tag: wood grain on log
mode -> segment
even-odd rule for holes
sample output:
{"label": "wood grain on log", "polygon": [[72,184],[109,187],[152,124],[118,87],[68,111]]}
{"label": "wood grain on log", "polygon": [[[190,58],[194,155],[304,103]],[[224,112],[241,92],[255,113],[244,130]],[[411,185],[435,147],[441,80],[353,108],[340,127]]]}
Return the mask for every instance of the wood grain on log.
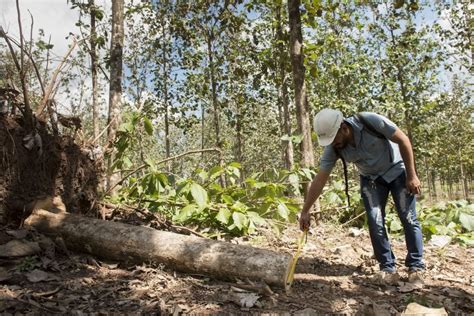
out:
{"label": "wood grain on log", "polygon": [[244,245],[239,245],[191,236],[182,235],[170,232],[156,230],[151,228],[89,218],[67,213],[56,214],[43,210],[36,210],[25,220],[25,225],[31,226],[43,233],[62,237],[68,249],[84,252],[106,259],[133,262],[152,262],[163,263],[170,268],[180,271],[203,273],[213,277],[222,279],[245,278],[256,280],[261,280],[268,284],[284,287],[292,256],[290,255]]}

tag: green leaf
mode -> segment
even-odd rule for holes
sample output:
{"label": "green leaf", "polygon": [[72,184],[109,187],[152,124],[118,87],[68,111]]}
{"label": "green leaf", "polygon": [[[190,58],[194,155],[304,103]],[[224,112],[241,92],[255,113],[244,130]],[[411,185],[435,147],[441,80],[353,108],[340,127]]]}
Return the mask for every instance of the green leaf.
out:
{"label": "green leaf", "polygon": [[221,195],[223,196],[221,197],[223,201],[227,204],[233,205],[232,204],[234,203],[234,199],[231,196],[227,195],[223,194],[225,195]]}
{"label": "green leaf", "polygon": [[341,201],[341,200],[337,193],[333,192],[329,192],[327,195],[326,200],[328,204],[333,204],[340,203]]}
{"label": "green leaf", "polygon": [[461,212],[459,219],[460,223],[464,229],[465,228],[468,232],[470,232],[474,230],[474,216]]}
{"label": "green leaf", "polygon": [[122,124],[121,124],[118,130],[119,131],[127,133],[127,132],[130,133],[134,130],[133,125],[131,122],[126,122]]}
{"label": "green leaf", "polygon": [[153,134],[153,126],[151,121],[146,117],[142,118],[144,119],[144,126],[145,130],[149,136],[152,136]]}
{"label": "green leaf", "polygon": [[150,168],[153,172],[156,172],[157,168],[156,170],[156,166],[153,160],[149,158],[147,158],[146,157],[145,162]]}
{"label": "green leaf", "polygon": [[247,221],[247,216],[246,218],[245,214],[239,212],[235,212],[232,214],[233,222],[234,220],[234,224],[240,231],[245,226]]}
{"label": "green leaf", "polygon": [[228,209],[224,208],[221,208],[216,216],[216,220],[224,224],[228,224],[230,219],[231,213]]}
{"label": "green leaf", "polygon": [[345,183],[341,180],[342,181],[337,181],[334,183],[333,183],[332,187],[337,190],[344,190],[345,186]]}
{"label": "green leaf", "polygon": [[300,171],[304,177],[308,180],[312,180],[313,176],[312,178],[311,170],[306,168],[302,168]]}
{"label": "green leaf", "polygon": [[224,189],[219,185],[221,184],[215,183],[211,183],[209,186],[209,190],[211,191],[215,191],[214,194],[217,192],[218,193],[220,193],[224,191]]}
{"label": "green leaf", "polygon": [[228,169],[229,175],[231,175],[235,177],[236,178],[240,178],[240,170],[238,168],[231,166],[229,166]]}
{"label": "green leaf", "polygon": [[390,224],[390,231],[392,232],[396,232],[401,231],[403,227],[402,227],[401,223],[397,220],[392,220]]}
{"label": "green leaf", "polygon": [[261,217],[258,213],[252,211],[248,211],[250,212],[247,212],[248,218],[253,222],[258,225],[265,225],[266,223],[265,219]]}
{"label": "green leaf", "polygon": [[248,206],[243,203],[239,201],[238,201],[234,203],[231,207],[234,211],[245,212],[248,208]]}
{"label": "green leaf", "polygon": [[214,179],[221,175],[224,170],[223,168],[219,166],[216,166],[210,169],[209,174],[210,179]]}
{"label": "green leaf", "polygon": [[235,168],[239,168],[239,169],[241,168],[241,164],[238,162],[232,162],[228,165]]}
{"label": "green leaf", "polygon": [[181,209],[177,215],[175,216],[174,220],[179,222],[183,222],[192,217],[192,216],[196,210],[197,209],[195,204],[190,204]]}
{"label": "green leaf", "polygon": [[288,216],[290,212],[286,205],[283,203],[279,202],[277,207],[278,213],[280,216],[286,220],[290,219],[289,218]]}
{"label": "green leaf", "polygon": [[248,229],[248,233],[254,233],[256,231],[256,227],[254,222],[250,220],[249,219]]}
{"label": "green leaf", "polygon": [[132,165],[132,163],[130,159],[128,158],[130,157],[125,157],[124,156],[123,161],[122,167],[126,169],[130,168]]}
{"label": "green leaf", "polygon": [[191,194],[193,197],[195,201],[200,208],[203,208],[207,206],[208,199],[208,195],[206,190],[200,185],[196,183],[192,183],[191,186]]}
{"label": "green leaf", "polygon": [[455,239],[460,241],[462,243],[469,247],[473,247],[474,245],[474,237],[473,233],[469,233],[467,234],[463,234],[457,235]]}
{"label": "green leaf", "polygon": [[288,178],[289,181],[294,190],[294,192],[296,195],[300,195],[300,190],[299,177],[298,175],[293,173],[294,174],[290,174]]}
{"label": "green leaf", "polygon": [[199,177],[202,181],[206,181],[208,178],[208,173],[204,170],[199,170],[198,175]]}
{"label": "green leaf", "polygon": [[300,135],[295,135],[292,140],[293,140],[293,143],[296,144],[300,144],[303,139],[303,135],[302,135],[298,134]]}

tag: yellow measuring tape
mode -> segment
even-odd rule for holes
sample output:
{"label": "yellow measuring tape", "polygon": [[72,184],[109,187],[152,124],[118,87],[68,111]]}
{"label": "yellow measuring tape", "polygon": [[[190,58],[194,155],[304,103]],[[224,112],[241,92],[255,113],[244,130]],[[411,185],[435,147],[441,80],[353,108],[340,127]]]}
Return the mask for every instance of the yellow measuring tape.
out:
{"label": "yellow measuring tape", "polygon": [[293,257],[288,274],[286,278],[286,280],[285,284],[286,290],[289,290],[293,282],[296,265],[297,262],[304,245],[306,243],[307,237],[307,230],[304,230],[301,234],[298,240],[298,247],[296,252]]}

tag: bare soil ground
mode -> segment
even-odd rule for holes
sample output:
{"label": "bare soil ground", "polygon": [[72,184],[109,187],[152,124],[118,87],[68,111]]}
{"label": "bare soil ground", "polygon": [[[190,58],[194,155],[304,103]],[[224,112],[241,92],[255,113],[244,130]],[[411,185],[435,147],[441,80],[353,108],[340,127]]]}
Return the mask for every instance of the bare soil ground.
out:
{"label": "bare soil ground", "polygon": [[[474,248],[466,248],[453,243],[441,249],[426,243],[426,256],[427,270],[424,275],[425,285],[421,288],[415,288],[406,283],[407,275],[405,268],[400,264],[399,270],[402,280],[394,285],[380,284],[371,278],[378,269],[373,257],[367,232],[362,230],[356,238],[347,231],[327,224],[312,229],[299,262],[293,285],[290,292],[274,288],[269,291],[257,291],[258,285],[254,283],[255,289],[245,291],[239,288],[249,286],[248,280],[220,281],[204,275],[192,275],[175,272],[172,268],[154,264],[132,265],[115,262],[104,262],[86,255],[69,253],[58,240],[54,241],[33,231],[25,231],[2,226],[0,230],[0,245],[14,239],[40,243],[41,250],[35,255],[16,258],[0,258],[0,314],[64,314],[81,315],[85,313],[104,314],[116,313],[125,314],[135,314],[139,313],[171,315],[192,314],[334,314],[369,314],[373,315],[400,314],[412,301],[431,308],[444,307],[449,314],[472,314],[474,310]],[[296,251],[296,242],[300,232],[292,226],[278,237],[271,233],[248,240],[235,239],[230,242],[246,244],[292,253]],[[392,236],[394,251],[399,258],[403,258],[405,253],[403,238]]]}

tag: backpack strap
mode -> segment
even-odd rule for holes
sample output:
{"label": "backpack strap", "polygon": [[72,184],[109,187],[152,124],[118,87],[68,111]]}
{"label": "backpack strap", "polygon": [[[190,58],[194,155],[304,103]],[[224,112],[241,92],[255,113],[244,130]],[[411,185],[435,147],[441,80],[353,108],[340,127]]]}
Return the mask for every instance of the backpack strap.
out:
{"label": "backpack strap", "polygon": [[355,116],[362,124],[364,129],[372,135],[381,139],[386,139],[387,141],[388,148],[390,157],[390,162],[393,162],[394,160],[391,147],[388,140],[385,135],[384,135],[373,127],[370,122],[366,119],[365,119],[361,112],[355,114]]}
{"label": "backpack strap", "polygon": [[343,168],[345,184],[345,192],[347,200],[347,203],[349,208],[351,207],[350,202],[350,198],[348,182],[348,174],[347,163],[341,154],[339,150],[334,147],[333,148],[337,157],[341,160],[343,164]]}
{"label": "backpack strap", "polygon": [[368,120],[365,119],[361,113],[358,113],[354,115],[363,125],[363,127],[371,134],[379,138],[384,139],[386,138],[382,133],[377,130],[370,124]]}

